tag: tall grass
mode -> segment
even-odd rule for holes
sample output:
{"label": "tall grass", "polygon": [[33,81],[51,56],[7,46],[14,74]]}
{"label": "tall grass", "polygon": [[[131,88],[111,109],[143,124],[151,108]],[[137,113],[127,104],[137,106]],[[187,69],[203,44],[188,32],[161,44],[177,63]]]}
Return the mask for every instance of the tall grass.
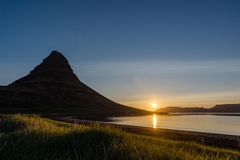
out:
{"label": "tall grass", "polygon": [[0,120],[0,160],[66,160],[70,159],[79,160],[83,160],[87,159],[92,160],[106,160],[113,159],[126,160],[130,159],[145,160],[157,159],[162,160],[213,160],[236,160],[240,159],[240,153],[237,151],[228,150],[205,146],[193,143],[173,141],[159,138],[153,138],[145,136],[131,134],[117,129],[95,125],[90,127],[88,126],[64,123],[42,118],[35,116],[29,116],[14,115],[10,116],[5,116],[4,119]]}

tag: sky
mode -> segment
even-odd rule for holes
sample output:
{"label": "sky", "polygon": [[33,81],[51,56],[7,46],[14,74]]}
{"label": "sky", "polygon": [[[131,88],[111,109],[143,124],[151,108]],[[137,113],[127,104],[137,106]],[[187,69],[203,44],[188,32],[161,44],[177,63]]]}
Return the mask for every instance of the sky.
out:
{"label": "sky", "polygon": [[173,106],[196,107],[211,107],[216,104],[229,103],[240,103],[240,0],[234,0],[144,0],[94,0],[20,0],[0,0],[0,85],[6,85],[27,74],[53,50],[58,50],[65,55],[80,80],[105,96],[117,102],[139,108],[151,110],[151,102],[156,101],[159,107]]}

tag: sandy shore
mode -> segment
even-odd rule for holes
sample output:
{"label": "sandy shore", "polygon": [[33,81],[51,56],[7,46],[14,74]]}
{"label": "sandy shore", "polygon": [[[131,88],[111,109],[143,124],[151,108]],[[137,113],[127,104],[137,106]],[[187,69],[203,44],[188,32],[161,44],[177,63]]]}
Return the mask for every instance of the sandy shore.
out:
{"label": "sandy shore", "polygon": [[55,120],[67,122],[72,123],[88,125],[95,125],[96,123],[102,126],[110,126],[116,128],[132,133],[150,136],[157,137],[161,137],[167,139],[185,141],[192,141],[201,144],[219,147],[223,148],[227,148],[231,149],[240,150],[240,136],[228,135],[221,134],[205,133],[201,132],[185,131],[166,129],[160,128],[142,127],[126,125],[116,124],[105,122],[98,121],[82,120],[65,116],[67,117],[47,117],[54,120]]}

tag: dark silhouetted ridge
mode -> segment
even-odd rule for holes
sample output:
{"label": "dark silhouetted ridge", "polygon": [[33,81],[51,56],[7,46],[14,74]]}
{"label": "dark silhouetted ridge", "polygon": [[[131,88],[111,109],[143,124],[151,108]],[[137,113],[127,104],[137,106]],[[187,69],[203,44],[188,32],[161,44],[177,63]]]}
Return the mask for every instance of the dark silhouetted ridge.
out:
{"label": "dark silhouetted ridge", "polygon": [[209,109],[210,110],[213,112],[230,112],[234,113],[236,112],[240,112],[240,104],[221,104],[217,105]]}
{"label": "dark silhouetted ridge", "polygon": [[161,108],[155,111],[157,112],[161,112],[178,113],[195,112],[214,112],[212,113],[216,112],[229,113],[240,113],[240,104],[222,104],[218,105],[215,105],[215,106],[211,108],[195,107],[169,107]]}
{"label": "dark silhouetted ridge", "polygon": [[145,111],[121,105],[110,100],[95,91],[80,81],[73,71],[67,60],[63,55],[63,54],[57,51],[52,51],[48,57],[43,60],[41,64],[35,67],[29,74],[24,77],[19,79],[5,87],[0,87],[0,110],[3,112],[36,113],[63,113],[86,114],[122,115],[133,114],[148,113]]}
{"label": "dark silhouetted ridge", "polygon": [[207,110],[206,108],[200,107],[163,107],[165,108],[160,108],[155,112],[166,112],[171,113],[171,112],[175,113],[188,112],[206,112]]}
{"label": "dark silhouetted ridge", "polygon": [[39,83],[60,83],[67,84],[76,85],[80,82],[79,81],[76,75],[74,74],[72,69],[67,60],[61,53],[56,51],[52,51],[48,57],[43,60],[41,64],[35,67],[30,73],[30,74],[16,81],[9,85],[10,86],[24,86],[29,87],[35,84],[39,86]]}
{"label": "dark silhouetted ridge", "polygon": [[47,71],[52,70],[58,70],[70,72],[72,73],[73,71],[69,64],[67,60],[62,54],[63,53],[61,53],[57,51],[52,51],[48,57],[44,59],[42,63],[35,68],[32,72],[33,74],[35,73]]}

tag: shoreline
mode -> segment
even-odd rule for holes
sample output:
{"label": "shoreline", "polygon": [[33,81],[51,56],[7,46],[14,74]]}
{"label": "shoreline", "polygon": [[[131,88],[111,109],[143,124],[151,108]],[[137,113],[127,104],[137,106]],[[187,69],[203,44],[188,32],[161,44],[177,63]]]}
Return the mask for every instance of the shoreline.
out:
{"label": "shoreline", "polygon": [[69,116],[61,116],[63,117],[55,116],[51,116],[49,117],[45,117],[54,120],[71,123],[86,125],[90,126],[93,125],[97,124],[101,126],[111,126],[109,127],[117,128],[130,133],[137,134],[167,139],[173,140],[184,141],[195,142],[199,144],[229,149],[240,150],[240,136],[234,135],[229,135],[213,133],[198,132],[192,131],[177,130],[160,128],[143,127],[137,126],[125,125],[121,124],[117,124],[106,122],[89,120],[85,120],[73,118]]}
{"label": "shoreline", "polygon": [[171,112],[173,113],[169,112],[168,115],[177,115],[175,116],[182,115],[207,115],[222,116],[240,116],[240,113],[229,113],[215,112]]}

